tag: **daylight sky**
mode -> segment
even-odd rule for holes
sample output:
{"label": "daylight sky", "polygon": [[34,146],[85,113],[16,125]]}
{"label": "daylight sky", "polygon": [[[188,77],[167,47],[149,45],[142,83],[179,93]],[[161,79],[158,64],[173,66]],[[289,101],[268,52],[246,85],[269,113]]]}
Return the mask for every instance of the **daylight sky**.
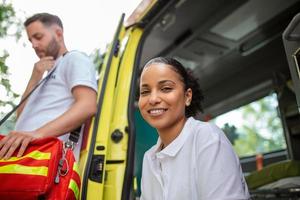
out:
{"label": "daylight sky", "polygon": [[[122,13],[125,13],[125,19],[128,17],[141,0],[83,0],[85,1],[74,0],[5,0],[6,3],[12,2],[14,8],[18,17],[24,20],[35,13],[42,12],[47,12],[58,15],[63,20],[65,41],[68,49],[72,50],[76,49],[84,52],[89,55],[96,49],[100,49],[102,53],[105,50],[106,46],[113,38],[114,33]],[[30,77],[32,68],[34,64],[38,59],[33,50],[27,38],[25,31],[23,31],[21,40],[17,44],[13,37],[11,38],[2,39],[0,42],[1,49],[7,49],[10,55],[7,61],[7,65],[9,66],[10,78],[13,90],[17,93],[22,94]]]}

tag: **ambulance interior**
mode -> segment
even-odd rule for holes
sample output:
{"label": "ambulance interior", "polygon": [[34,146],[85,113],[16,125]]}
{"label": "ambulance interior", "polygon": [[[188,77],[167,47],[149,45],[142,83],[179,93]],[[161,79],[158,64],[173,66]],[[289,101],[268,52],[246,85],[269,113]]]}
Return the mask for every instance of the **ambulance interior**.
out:
{"label": "ambulance interior", "polygon": [[[253,126],[261,120],[270,120],[266,124],[271,128],[266,132],[265,128],[256,128],[251,134],[256,135],[256,139],[250,141],[251,137],[245,136],[248,140],[241,141],[243,134],[233,129],[238,127],[233,123],[241,121],[238,117],[230,117],[227,126],[227,130],[235,137],[240,137],[240,146],[248,146],[254,149],[239,154],[243,171],[247,177],[247,182],[253,199],[300,198],[300,118],[293,84],[282,37],[283,32],[296,14],[300,12],[300,0],[294,0],[259,0],[239,1],[229,0],[225,1],[215,0],[181,0],[177,1],[162,1],[149,13],[145,16],[140,24],[146,31],[139,62],[140,67],[150,59],[157,56],[169,56],[177,58],[185,66],[191,69],[198,78],[205,97],[204,104],[204,113],[198,115],[199,119],[217,121],[218,117],[239,109],[246,108],[255,108],[254,101],[259,105],[271,105],[267,110],[273,113],[265,115],[261,110],[251,113],[257,118],[249,125],[250,119],[245,117],[248,126]],[[150,148],[156,141],[155,130],[145,123],[136,110],[137,129],[136,144],[136,162],[141,163],[143,152]],[[142,165],[138,164],[135,173],[139,181]],[[263,148],[263,144],[277,146],[277,148]],[[226,130],[226,124],[219,127]],[[262,143],[254,142],[264,138]],[[273,118],[263,118],[272,114]],[[275,143],[281,140],[281,144]]]}

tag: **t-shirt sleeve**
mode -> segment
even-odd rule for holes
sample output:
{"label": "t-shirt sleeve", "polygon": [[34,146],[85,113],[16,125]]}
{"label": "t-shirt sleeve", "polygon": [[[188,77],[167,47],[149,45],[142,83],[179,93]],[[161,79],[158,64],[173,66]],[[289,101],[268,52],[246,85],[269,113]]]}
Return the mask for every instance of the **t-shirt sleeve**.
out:
{"label": "t-shirt sleeve", "polygon": [[76,86],[83,85],[81,86],[86,86],[91,88],[97,92],[97,87],[96,74],[94,65],[91,60],[87,56],[82,53],[78,52],[71,52],[70,55],[67,55],[68,57],[66,64],[66,78],[69,89],[71,90]]}

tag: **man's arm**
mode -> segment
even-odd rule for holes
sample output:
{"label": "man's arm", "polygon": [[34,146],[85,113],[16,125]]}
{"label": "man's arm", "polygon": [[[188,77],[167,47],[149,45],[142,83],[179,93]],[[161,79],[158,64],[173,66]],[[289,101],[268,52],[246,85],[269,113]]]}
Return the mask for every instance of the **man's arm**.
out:
{"label": "man's arm", "polygon": [[[55,61],[54,61],[53,57],[49,56],[41,58],[38,62],[35,63],[31,76],[24,93],[23,94],[21,99],[25,98],[34,88],[39,82],[42,78],[43,75],[46,70],[50,70],[54,65]],[[25,105],[27,101],[26,101],[20,105],[16,112],[18,118],[23,110]]]}
{"label": "man's arm", "polygon": [[0,159],[6,159],[10,158],[14,151],[19,147],[18,157],[23,155],[24,152],[30,142],[31,141],[38,138],[52,137],[56,137],[64,134],[73,130],[78,127],[85,122],[88,118],[92,116],[96,113],[97,105],[97,95],[95,91],[91,88],[84,86],[76,86],[71,90],[75,100],[73,104],[67,111],[57,118],[49,122],[43,126],[34,131],[29,132],[17,131],[13,131],[7,136],[0,141]]}
{"label": "man's arm", "polygon": [[77,86],[73,88],[72,93],[74,97],[75,101],[69,110],[68,110],[59,117],[36,130],[40,138],[52,136],[56,137],[64,134],[73,130],[77,128],[86,121],[89,117],[93,116],[96,112],[97,106],[97,101],[96,103],[97,96],[96,92],[92,89],[88,87],[84,86]]}

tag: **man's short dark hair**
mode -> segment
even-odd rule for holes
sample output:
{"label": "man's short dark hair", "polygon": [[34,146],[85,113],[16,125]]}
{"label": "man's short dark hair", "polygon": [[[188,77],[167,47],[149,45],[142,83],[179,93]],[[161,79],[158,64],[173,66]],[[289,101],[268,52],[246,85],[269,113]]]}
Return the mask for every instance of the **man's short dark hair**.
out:
{"label": "man's short dark hair", "polygon": [[63,25],[62,22],[58,16],[47,13],[37,13],[29,18],[24,22],[24,26],[26,27],[32,23],[36,21],[40,21],[42,23],[46,26],[50,26],[54,24],[58,25],[59,26],[63,29]]}

